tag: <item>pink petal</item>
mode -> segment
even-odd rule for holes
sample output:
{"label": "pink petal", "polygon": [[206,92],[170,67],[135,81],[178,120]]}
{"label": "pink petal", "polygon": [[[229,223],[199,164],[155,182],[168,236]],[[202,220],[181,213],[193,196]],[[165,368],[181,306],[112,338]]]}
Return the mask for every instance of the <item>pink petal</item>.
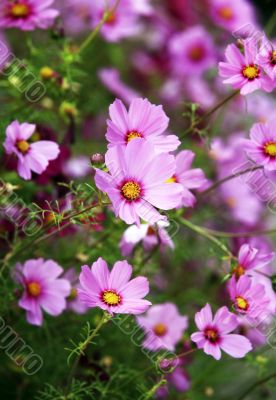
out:
{"label": "pink petal", "polygon": [[109,278],[109,287],[112,288],[116,289],[119,291],[121,288],[123,286],[129,281],[132,273],[132,266],[126,261],[117,261],[114,265]]}
{"label": "pink petal", "polygon": [[248,352],[252,350],[252,346],[250,341],[245,337],[241,335],[235,334],[228,334],[230,335],[226,335],[222,336],[220,346],[223,351],[235,358],[241,358],[245,356]]}

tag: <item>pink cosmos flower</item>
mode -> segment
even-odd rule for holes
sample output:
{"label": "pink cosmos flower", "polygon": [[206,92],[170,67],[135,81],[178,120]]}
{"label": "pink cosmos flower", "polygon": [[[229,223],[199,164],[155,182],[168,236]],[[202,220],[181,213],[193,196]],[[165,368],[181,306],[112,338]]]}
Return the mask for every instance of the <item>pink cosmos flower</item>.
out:
{"label": "pink cosmos flower", "polygon": [[210,15],[215,23],[220,26],[232,32],[240,29],[248,24],[254,24],[255,22],[254,8],[248,1],[244,0],[209,0],[209,9]]}
{"label": "pink cosmos flower", "polygon": [[244,140],[245,148],[246,153],[250,158],[258,164],[263,165],[266,170],[271,171],[276,170],[276,141],[275,124],[275,119],[266,123],[257,123],[253,125],[250,131],[250,140]]}
{"label": "pink cosmos flower", "polygon": [[249,340],[244,336],[237,334],[233,334],[229,333],[237,328],[238,324],[237,317],[232,313],[228,311],[227,307],[222,307],[218,310],[213,319],[212,311],[210,305],[207,303],[195,316],[195,322],[199,330],[191,335],[191,339],[195,342],[198,348],[202,349],[207,354],[212,356],[218,361],[221,357],[221,350],[222,350],[234,358],[243,358],[248,352],[252,350],[252,346]]}
{"label": "pink cosmos flower", "polygon": [[[248,39],[244,41],[244,56],[237,46],[233,44],[228,45],[225,52],[226,62],[219,62],[219,75],[226,78],[223,83],[232,85],[233,89],[241,89],[240,94],[244,95],[248,94],[258,89],[262,88],[268,91],[269,89],[269,82],[262,69],[257,63],[258,48],[255,40]],[[274,88],[271,85],[271,90]]]}
{"label": "pink cosmos flower", "polygon": [[168,223],[163,221],[158,221],[155,227],[148,224],[142,224],[138,227],[137,225],[133,225],[127,228],[122,237],[120,243],[120,249],[123,256],[126,257],[130,256],[134,248],[138,243],[142,241],[143,247],[145,251],[150,251],[157,246],[162,250],[167,247],[174,249],[174,244],[169,235],[166,229],[169,225]]}
{"label": "pink cosmos flower", "polygon": [[145,139],[153,145],[157,153],[174,151],[179,146],[180,142],[178,138],[174,135],[165,135],[164,133],[168,126],[169,120],[161,105],[157,106],[152,104],[146,99],[137,98],[132,100],[128,112],[123,104],[120,100],[116,99],[114,103],[110,105],[109,109],[110,119],[106,121],[108,126],[106,138],[109,143],[108,148],[119,145],[126,146],[135,138]]}
{"label": "pink cosmos flower", "polygon": [[171,351],[175,350],[175,346],[181,338],[188,325],[188,317],[180,315],[176,306],[171,303],[164,303],[166,304],[155,305],[151,307],[145,316],[137,317],[137,321],[141,328],[143,328],[146,334],[146,338],[143,342],[143,347],[153,351],[156,351],[160,349],[166,349]]}
{"label": "pink cosmos flower", "polygon": [[[109,17],[105,23],[102,27],[100,31],[101,35],[108,41],[113,42],[118,42],[119,40],[133,36],[139,33],[141,29],[139,21],[139,15],[137,7],[134,6],[134,2],[131,0],[121,0],[118,5],[115,11],[109,15]],[[101,20],[105,12],[110,11],[114,6],[117,0],[112,0],[108,2],[108,8],[106,8],[106,4],[107,4],[105,0],[93,0],[93,4],[91,4],[91,19],[92,27],[97,26]]]}
{"label": "pink cosmos flower", "polygon": [[182,150],[176,157],[176,171],[174,175],[167,182],[176,182],[182,185],[182,198],[179,206],[189,207],[193,207],[196,202],[196,198],[189,189],[198,189],[202,187],[206,184],[206,178],[203,171],[199,168],[191,169],[191,166],[194,159],[195,155],[192,151],[188,150]]}
{"label": "pink cosmos flower", "polygon": [[86,265],[82,267],[82,271],[80,275],[80,281],[81,287],[78,291],[80,300],[88,307],[99,307],[107,311],[111,314],[115,313],[128,314],[139,314],[145,312],[151,304],[148,300],[142,299],[149,293],[149,285],[148,280],[144,277],[138,277],[130,280],[132,272],[132,266],[125,261],[119,261],[115,263],[111,272],[109,271],[106,261],[100,258],[92,264],[91,269]]}
{"label": "pink cosmos flower", "polygon": [[116,146],[109,149],[105,156],[105,162],[108,169],[109,173],[96,169],[95,180],[96,186],[104,192],[106,192],[112,203],[116,216],[118,216],[128,224],[140,223],[139,217],[148,222],[152,225],[161,219],[166,220],[166,217],[161,215],[154,207],[166,210],[173,209],[180,203],[182,194],[182,186],[177,183],[165,183],[169,178],[175,174],[175,161],[173,156],[168,154],[162,154],[156,155],[153,146],[148,142],[140,138],[136,138],[129,143],[125,149],[121,146]]}
{"label": "pink cosmos flower", "polygon": [[243,244],[239,250],[238,259],[237,265],[233,269],[233,273],[237,279],[249,271],[254,269],[259,270],[271,262],[275,256],[275,252],[265,253],[261,253],[258,249],[253,247],[248,244]]}
{"label": "pink cosmos flower", "polygon": [[88,310],[88,306],[81,301],[78,294],[78,289],[81,287],[79,283],[79,278],[74,268],[70,268],[64,273],[62,277],[70,282],[71,286],[71,291],[69,295],[66,300],[67,300],[67,309],[72,311],[78,314],[83,314]]}
{"label": "pink cosmos flower", "polygon": [[31,171],[40,174],[44,172],[49,164],[49,160],[53,160],[57,158],[60,152],[59,147],[55,142],[42,140],[31,143],[27,140],[35,133],[36,125],[27,123],[20,124],[18,121],[14,121],[6,128],[6,139],[3,145],[8,155],[14,153],[18,158],[18,163],[17,167],[19,176],[26,180],[31,179]]}
{"label": "pink cosmos flower", "polygon": [[260,65],[265,71],[270,78],[275,81],[276,79],[276,43],[271,42],[264,36],[261,43],[259,52],[257,58],[257,60]]}
{"label": "pink cosmos flower", "polygon": [[260,284],[254,284],[252,280],[249,276],[243,275],[237,280],[233,275],[228,284],[228,288],[230,296],[235,308],[240,314],[246,316],[247,320],[253,322],[265,313],[270,313],[268,309],[271,300],[267,297],[264,285]]}
{"label": "pink cosmos flower", "polygon": [[104,68],[100,70],[98,74],[100,79],[106,88],[112,93],[116,96],[122,99],[125,103],[130,104],[135,98],[139,97],[139,93],[130,87],[128,86],[123,82],[122,81],[118,70],[114,68]]}
{"label": "pink cosmos flower", "polygon": [[185,392],[189,390],[191,386],[191,382],[189,377],[187,373],[182,367],[183,366],[176,366],[171,373],[167,373],[166,375],[166,379],[168,383],[164,386],[160,387],[156,393],[156,397],[159,399],[165,398],[166,399],[168,398],[169,390],[170,386],[172,386],[179,392]]}
{"label": "pink cosmos flower", "polygon": [[215,48],[212,38],[206,30],[201,26],[193,26],[185,31],[174,35],[169,43],[169,50],[171,57],[171,61],[174,72],[178,75],[188,77],[195,74],[199,75],[216,65]]}
{"label": "pink cosmos flower", "polygon": [[63,270],[57,263],[52,260],[44,260],[40,258],[26,261],[23,265],[19,264],[16,265],[15,280],[19,282],[24,287],[24,291],[23,295],[19,301],[19,306],[27,311],[27,321],[31,324],[41,326],[43,321],[42,309],[49,314],[53,316],[58,316],[66,309],[66,298],[70,293],[71,288],[69,280],[57,278],[62,274]]}
{"label": "pink cosmos flower", "polygon": [[54,19],[60,14],[56,9],[48,8],[53,4],[54,0],[2,0],[0,7],[0,28],[16,28],[20,29],[24,31],[29,31],[34,30],[37,28],[46,29],[53,25]]}

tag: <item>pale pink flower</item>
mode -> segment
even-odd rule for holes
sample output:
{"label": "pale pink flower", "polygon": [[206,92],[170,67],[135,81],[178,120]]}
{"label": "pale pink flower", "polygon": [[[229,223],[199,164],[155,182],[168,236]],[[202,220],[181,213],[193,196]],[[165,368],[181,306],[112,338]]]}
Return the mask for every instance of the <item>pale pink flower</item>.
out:
{"label": "pale pink flower", "polygon": [[191,339],[195,342],[198,348],[203,349],[204,352],[218,360],[221,358],[221,350],[235,358],[243,358],[248,352],[252,350],[252,346],[249,340],[245,336],[230,333],[238,327],[238,321],[236,315],[228,311],[227,307],[221,307],[216,313],[213,318],[211,306],[207,303],[195,316],[195,322],[199,330],[191,335]]}

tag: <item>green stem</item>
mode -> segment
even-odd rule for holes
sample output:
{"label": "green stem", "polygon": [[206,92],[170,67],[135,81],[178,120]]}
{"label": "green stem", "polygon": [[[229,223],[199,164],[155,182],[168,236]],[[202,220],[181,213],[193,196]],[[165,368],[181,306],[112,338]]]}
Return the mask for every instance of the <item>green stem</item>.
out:
{"label": "green stem", "polygon": [[219,231],[211,229],[206,228],[206,231],[210,233],[212,235],[216,237],[227,238],[235,238],[250,237],[259,236],[276,234],[276,229],[262,230],[247,232],[240,232],[236,233],[232,232]]}
{"label": "green stem", "polygon": [[120,2],[120,0],[117,0],[115,4],[110,10],[106,10],[104,13],[102,18],[98,24],[95,28],[85,40],[80,47],[78,52],[79,56],[90,44],[98,34],[102,27],[106,22],[109,18],[116,10]]}
{"label": "green stem", "polygon": [[261,379],[250,386],[237,400],[243,400],[252,392],[259,386],[260,386],[265,383],[272,379],[272,378],[276,378],[276,373],[274,372],[266,377]]}
{"label": "green stem", "polygon": [[187,227],[191,230],[206,238],[215,244],[226,254],[231,258],[235,258],[228,248],[220,241],[211,234],[211,232],[204,228],[194,224],[186,219],[181,219],[179,218],[178,220],[181,224],[186,226]]}

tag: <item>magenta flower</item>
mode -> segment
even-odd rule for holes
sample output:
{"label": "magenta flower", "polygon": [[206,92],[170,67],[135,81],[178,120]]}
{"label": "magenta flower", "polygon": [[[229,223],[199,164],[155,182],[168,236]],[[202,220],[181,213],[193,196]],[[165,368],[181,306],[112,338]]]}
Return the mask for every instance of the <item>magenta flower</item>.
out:
{"label": "magenta flower", "polygon": [[199,168],[195,169],[191,169],[191,166],[194,159],[195,155],[192,151],[188,150],[182,150],[176,157],[176,171],[174,175],[167,182],[176,182],[182,185],[182,199],[179,206],[189,207],[193,207],[196,202],[196,198],[189,189],[198,189],[204,186],[207,181],[203,171]]}
{"label": "magenta flower", "polygon": [[270,78],[275,82],[276,78],[276,42],[272,43],[264,36],[261,43],[259,52],[257,58],[258,62],[265,71]]}
{"label": "magenta flower", "polygon": [[254,269],[259,270],[271,262],[275,256],[275,252],[266,253],[262,253],[257,249],[253,247],[248,244],[243,244],[239,250],[238,259],[237,265],[233,269],[233,273],[237,279],[249,271]]}
{"label": "magenta flower", "polygon": [[165,181],[175,174],[175,161],[173,156],[168,154],[162,154],[156,155],[153,146],[148,142],[140,138],[136,138],[129,143],[126,148],[119,146],[113,147],[106,152],[105,161],[109,174],[96,168],[95,182],[98,188],[108,195],[113,205],[116,216],[118,216],[128,224],[136,223],[139,226],[139,217],[148,222],[152,225],[162,219],[166,220],[166,217],[161,215],[154,207],[166,210],[175,208],[181,202],[182,189],[181,185],[177,183],[166,183]]}
{"label": "magenta flower", "polygon": [[78,314],[84,314],[88,309],[88,308],[80,299],[78,293],[78,289],[81,287],[79,283],[79,278],[74,268],[70,268],[64,273],[62,277],[70,282],[71,286],[71,290],[69,295],[66,300],[67,302],[67,309],[72,311]]}
{"label": "magenta flower", "polygon": [[232,32],[237,30],[238,31],[246,25],[252,26],[255,22],[254,7],[246,0],[210,0],[209,3],[210,15],[215,23],[220,26]]}
{"label": "magenta flower", "polygon": [[0,28],[17,28],[25,31],[29,31],[38,28],[42,29],[46,29],[53,25],[54,20],[59,14],[58,10],[50,8],[49,7],[53,4],[54,0],[2,0],[0,7]]}
{"label": "magenta flower", "polygon": [[128,112],[123,104],[120,100],[116,99],[114,103],[110,105],[109,112],[111,120],[107,120],[108,127],[106,137],[110,144],[107,146],[110,148],[117,145],[127,146],[134,138],[138,138],[145,139],[155,147],[155,151],[159,153],[173,151],[179,146],[180,142],[178,138],[174,135],[165,135],[164,133],[168,126],[169,119],[163,110],[162,106],[157,106],[152,104],[146,99],[137,98],[132,100]]}
{"label": "magenta flower", "polygon": [[173,69],[178,75],[187,77],[191,74],[195,74],[199,75],[216,65],[215,47],[211,35],[201,26],[193,26],[185,31],[174,35],[169,43],[169,50],[171,57],[171,61]]}
{"label": "magenta flower", "polygon": [[244,140],[244,148],[248,156],[249,157],[258,164],[263,165],[266,170],[271,171],[276,170],[276,143],[275,120],[264,123],[257,123],[253,125],[250,131],[250,140]]}
{"label": "magenta flower", "polygon": [[139,314],[145,312],[151,304],[148,300],[142,299],[149,293],[149,284],[147,278],[143,277],[138,277],[130,280],[132,272],[132,266],[125,261],[119,261],[115,263],[111,272],[109,271],[106,261],[100,258],[92,264],[91,269],[86,265],[82,267],[82,271],[80,275],[80,281],[81,287],[78,291],[80,300],[88,307],[98,307],[109,312],[111,314],[115,313],[128,314]]}
{"label": "magenta flower", "polygon": [[203,350],[206,354],[213,356],[218,361],[221,357],[221,350],[222,350],[234,358],[243,358],[248,352],[252,350],[252,346],[249,340],[244,336],[237,334],[233,334],[229,333],[237,328],[238,324],[237,317],[232,313],[228,311],[227,307],[222,307],[218,310],[213,319],[212,311],[210,305],[207,303],[195,316],[195,322],[199,330],[191,335],[191,339],[195,342],[198,348]]}
{"label": "magenta flower", "polygon": [[237,281],[234,275],[228,283],[228,288],[230,297],[237,312],[238,312],[242,315],[246,316],[247,320],[250,321],[255,322],[257,318],[258,318],[266,313],[270,313],[268,308],[271,300],[267,297],[265,288],[263,284],[254,284],[251,278],[247,275],[243,275]]}
{"label": "magenta flower", "polygon": [[[115,11],[109,14],[109,17],[101,28],[100,32],[104,39],[111,42],[117,42],[121,39],[131,37],[137,34],[141,31],[141,26],[139,22],[139,13],[143,14],[143,9],[139,10],[134,6],[134,2],[131,0],[121,0],[118,5]],[[97,26],[100,22],[105,12],[110,11],[114,6],[117,0],[112,0],[108,2],[108,9],[107,6],[107,2],[104,0],[93,0],[93,4],[90,5],[91,9],[91,20],[93,28]]]}
{"label": "magenta flower", "polygon": [[[268,91],[268,81],[261,68],[257,63],[258,48],[255,40],[248,38],[250,39],[244,40],[244,56],[237,46],[233,44],[228,45],[225,52],[226,62],[219,62],[219,75],[226,78],[223,83],[232,85],[233,89],[241,89],[240,94],[244,95],[248,94],[258,89],[263,88]],[[273,88],[271,85],[271,91]]]}
{"label": "magenta flower", "polygon": [[188,317],[180,315],[176,306],[171,303],[164,303],[166,304],[155,305],[151,307],[145,316],[137,317],[137,321],[141,328],[143,328],[146,334],[146,338],[143,342],[143,347],[153,351],[156,351],[162,349],[166,349],[172,351],[174,350],[176,345],[181,338],[188,325]]}
{"label": "magenta flower", "polygon": [[26,180],[31,179],[31,171],[41,175],[46,169],[50,160],[53,160],[57,158],[60,152],[59,147],[54,141],[46,141],[44,140],[30,143],[28,140],[35,133],[36,125],[25,123],[20,124],[18,121],[14,121],[6,128],[6,139],[3,145],[8,155],[14,153],[18,158],[18,162],[17,167],[19,176]]}
{"label": "magenta flower", "polygon": [[167,247],[174,249],[174,244],[168,233],[166,229],[169,225],[168,223],[163,221],[159,221],[156,225],[152,226],[149,224],[133,225],[127,228],[122,237],[120,243],[120,249],[123,256],[126,257],[130,256],[133,251],[134,247],[140,242],[142,242],[145,251],[150,251],[157,246],[160,246],[160,251]]}
{"label": "magenta flower", "polygon": [[41,326],[43,322],[42,308],[47,313],[53,316],[58,316],[66,309],[66,298],[70,293],[71,288],[69,280],[57,278],[62,274],[63,270],[57,263],[52,260],[44,260],[40,258],[26,261],[23,265],[19,264],[16,265],[16,273],[15,278],[24,288],[24,292],[18,304],[22,308],[27,311],[27,321],[31,324]]}

